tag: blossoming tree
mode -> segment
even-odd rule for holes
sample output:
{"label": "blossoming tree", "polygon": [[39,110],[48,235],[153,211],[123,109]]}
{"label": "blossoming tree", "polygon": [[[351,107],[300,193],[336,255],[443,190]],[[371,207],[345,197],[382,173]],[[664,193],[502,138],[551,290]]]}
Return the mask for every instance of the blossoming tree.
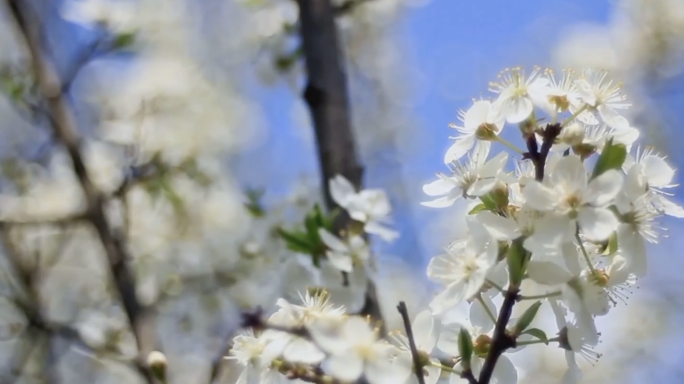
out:
{"label": "blossoming tree", "polygon": [[[168,40],[186,37],[182,32],[161,39],[157,33],[166,17],[135,23],[132,15],[144,9],[103,0],[80,1],[65,8],[62,17],[107,32],[67,76],[58,72],[36,13],[27,1],[7,0],[9,13],[28,49],[26,71],[6,75],[8,93],[20,114],[48,131],[47,161],[6,162],[0,204],[7,287],[7,335],[31,338],[11,362],[12,377],[34,376],[58,382],[74,375],[68,366],[61,371],[54,362],[73,357],[74,350],[100,365],[87,372],[96,380],[105,380],[103,371],[118,372],[117,380],[167,383],[181,379],[187,359],[205,360],[207,381],[220,380],[223,364],[231,365],[237,383],[435,383],[444,377],[454,384],[518,383],[519,373],[509,355],[527,348],[563,348],[569,366],[562,381],[573,384],[581,377],[576,356],[595,359],[600,336],[594,318],[610,315],[611,306],[648,271],[647,244],[656,242],[661,229],[656,222],[663,215],[682,218],[684,210],[669,198],[675,171],[662,155],[636,145],[640,133],[621,112],[631,107],[618,84],[603,70],[564,71],[508,69],[489,87],[493,94],[467,106],[444,161],[449,170],[424,187],[427,208],[445,208],[462,199],[468,201],[468,232],[430,260],[425,276],[441,288],[424,310],[411,314],[405,302],[396,303],[404,329],[387,332],[374,292],[379,268],[368,241],[392,242],[399,236],[389,219],[392,207],[384,190],[362,187],[354,137],[351,130],[334,17],[353,3],[332,7],[328,1],[299,1],[300,24],[308,81],[303,95],[311,110],[318,139],[327,208],[293,198],[282,211],[296,207],[295,220],[283,225],[285,213],[268,216],[255,191],[244,201],[221,161],[239,135],[223,128],[228,117],[220,106],[221,94]],[[97,134],[87,134],[70,98],[74,80],[93,55],[129,48],[134,43],[149,47],[113,105],[102,103]],[[532,326],[542,306],[549,306],[558,328],[543,329]],[[180,17],[156,1],[148,2],[153,14]],[[519,130],[518,143],[502,139],[503,129]],[[32,342],[48,344],[46,353],[34,357]],[[55,279],[70,279],[70,290],[56,289]],[[512,311],[523,302],[533,303],[516,319]],[[66,351],[58,349],[59,339],[70,344]],[[151,71],[165,75],[148,82]],[[174,81],[179,74],[193,81]]]}

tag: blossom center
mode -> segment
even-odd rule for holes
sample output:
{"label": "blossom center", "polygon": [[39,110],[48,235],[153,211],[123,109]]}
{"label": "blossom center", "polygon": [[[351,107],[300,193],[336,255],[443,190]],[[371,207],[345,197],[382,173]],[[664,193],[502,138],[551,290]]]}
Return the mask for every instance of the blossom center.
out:
{"label": "blossom center", "polygon": [[484,358],[488,355],[492,342],[491,337],[485,334],[480,334],[473,342],[473,350],[476,355],[480,357]]}

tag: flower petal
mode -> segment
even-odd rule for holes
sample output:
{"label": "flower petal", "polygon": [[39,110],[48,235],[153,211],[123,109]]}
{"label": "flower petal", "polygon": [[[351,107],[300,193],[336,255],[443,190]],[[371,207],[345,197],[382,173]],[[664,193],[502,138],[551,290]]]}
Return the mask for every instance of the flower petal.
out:
{"label": "flower petal", "polygon": [[453,144],[449,147],[444,157],[444,163],[449,164],[460,159],[472,148],[476,141],[475,135],[465,135],[457,138]]}
{"label": "flower petal", "polygon": [[346,207],[351,198],[357,194],[354,187],[343,175],[338,175],[329,181],[329,187],[331,196],[336,203],[342,207]]}
{"label": "flower petal", "polygon": [[558,285],[563,284],[570,280],[573,276],[569,272],[557,264],[552,262],[531,260],[528,265],[527,271],[530,279],[540,284],[547,285]]}
{"label": "flower petal", "polygon": [[581,160],[577,155],[569,155],[563,157],[556,162],[554,169],[550,177],[551,185],[564,185],[567,194],[576,193],[584,190],[587,185],[587,173]]}
{"label": "flower petal", "polygon": [[655,155],[644,156],[640,163],[644,166],[643,171],[648,181],[649,185],[656,187],[663,187],[669,185],[672,181],[674,177],[675,171],[665,160]]}
{"label": "flower petal", "polygon": [[482,301],[486,304],[489,313],[488,312],[479,300],[474,300],[470,307],[470,319],[474,327],[478,328],[478,331],[482,333],[487,333],[494,328],[494,322],[489,315],[490,313],[496,316],[497,310],[491,298],[485,295],[486,296],[482,296]]}
{"label": "flower petal", "polygon": [[465,280],[460,280],[449,285],[441,292],[436,296],[433,299],[430,304],[430,309],[434,315],[440,315],[460,303],[465,297],[466,291]]}
{"label": "flower petal", "polygon": [[602,241],[608,239],[613,232],[617,229],[619,222],[617,218],[613,212],[607,209],[603,208],[583,207],[578,213],[577,219],[580,229],[585,236],[590,240]]}
{"label": "flower petal", "polygon": [[492,212],[486,211],[478,213],[475,217],[488,231],[496,240],[512,240],[518,238],[521,234],[517,224],[514,220],[497,215]]}
{"label": "flower petal", "polygon": [[458,198],[454,198],[449,196],[445,196],[429,201],[425,202],[421,202],[420,204],[426,207],[437,208],[444,208],[452,206],[454,203]]}
{"label": "flower petal", "polygon": [[556,192],[536,181],[529,181],[523,190],[523,194],[526,204],[537,210],[544,211],[549,211],[554,209],[558,201],[558,196]]}
{"label": "flower petal", "polygon": [[615,198],[622,188],[623,184],[623,176],[618,170],[609,170],[590,181],[583,193],[584,202],[596,206],[604,206],[610,203]]}

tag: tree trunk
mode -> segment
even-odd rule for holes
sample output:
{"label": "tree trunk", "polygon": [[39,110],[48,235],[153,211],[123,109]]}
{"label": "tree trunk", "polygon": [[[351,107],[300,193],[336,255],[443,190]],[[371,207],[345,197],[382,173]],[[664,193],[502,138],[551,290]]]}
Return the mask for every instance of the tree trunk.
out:
{"label": "tree trunk", "polygon": [[[333,9],[330,0],[298,0],[300,15],[300,27],[308,80],[303,96],[309,107],[315,129],[324,195],[326,204],[331,209],[337,206],[330,194],[328,181],[339,174],[345,177],[358,189],[362,186],[363,168],[359,161],[352,129],[346,76],[344,68],[344,56],[339,44]],[[364,315],[370,315],[375,321],[383,321],[374,283],[369,281],[365,304],[361,312]],[[336,230],[346,228],[350,218],[345,214],[339,217],[335,224]]]}

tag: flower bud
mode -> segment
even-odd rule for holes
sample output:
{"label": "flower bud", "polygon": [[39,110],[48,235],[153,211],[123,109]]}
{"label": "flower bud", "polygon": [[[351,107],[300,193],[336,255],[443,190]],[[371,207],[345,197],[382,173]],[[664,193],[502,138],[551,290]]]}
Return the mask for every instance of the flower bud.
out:
{"label": "flower bud", "polygon": [[147,364],[151,371],[154,376],[162,382],[165,383],[166,381],[166,368],[167,362],[166,358],[164,354],[158,351],[152,351],[147,358]]}
{"label": "flower bud", "polygon": [[571,146],[576,146],[581,145],[584,139],[585,135],[585,130],[583,126],[576,122],[567,126],[562,129],[558,139],[562,143],[567,144]]}
{"label": "flower bud", "polygon": [[473,344],[473,350],[474,354],[480,357],[485,358],[488,354],[491,347],[492,341],[491,337],[485,334],[483,334],[478,336],[475,340]]}

